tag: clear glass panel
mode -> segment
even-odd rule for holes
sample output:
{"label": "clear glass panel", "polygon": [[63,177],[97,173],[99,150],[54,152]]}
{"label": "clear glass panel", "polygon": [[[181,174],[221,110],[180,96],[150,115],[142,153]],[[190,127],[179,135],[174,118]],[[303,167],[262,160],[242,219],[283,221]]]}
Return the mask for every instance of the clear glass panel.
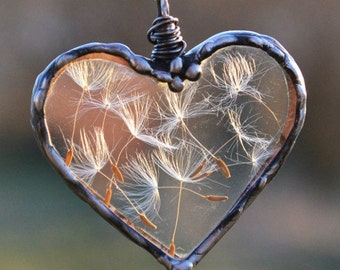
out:
{"label": "clear glass panel", "polygon": [[126,222],[158,245],[163,247],[171,256],[185,257],[214,229],[239,198],[246,187],[259,176],[280,148],[293,124],[291,120],[294,116],[294,97],[289,90],[289,82],[277,62],[260,49],[242,46],[233,46],[219,50],[202,64],[203,74],[199,82],[186,82],[184,91],[179,94],[170,92],[167,85],[147,76],[137,74],[121,58],[100,54],[89,55],[65,66],[52,81],[45,105],[46,121],[51,141],[76,179],[85,186]]}

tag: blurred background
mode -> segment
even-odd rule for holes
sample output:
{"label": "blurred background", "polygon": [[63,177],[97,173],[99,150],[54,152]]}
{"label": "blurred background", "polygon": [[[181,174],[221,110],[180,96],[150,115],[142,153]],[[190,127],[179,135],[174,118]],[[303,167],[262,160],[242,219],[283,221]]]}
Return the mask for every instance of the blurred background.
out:
{"label": "blurred background", "polygon": [[[152,256],[129,241],[103,220],[87,205],[78,199],[67,187],[40,152],[34,139],[30,124],[30,101],[32,88],[36,77],[57,55],[76,46],[94,41],[105,42],[120,42],[127,45],[136,53],[149,56],[153,46],[147,42],[146,33],[157,13],[156,0],[1,0],[0,9],[0,186],[0,269],[21,270],[149,269],[163,269]],[[270,35],[279,40],[295,59],[304,74],[308,92],[308,112],[305,126],[290,157],[274,180],[257,199],[234,226],[198,266],[197,270],[282,269],[340,269],[340,49],[340,4],[338,0],[317,1],[313,0],[229,0],[170,0],[171,14],[179,18],[182,33],[190,48],[218,32],[227,30],[246,29]]]}

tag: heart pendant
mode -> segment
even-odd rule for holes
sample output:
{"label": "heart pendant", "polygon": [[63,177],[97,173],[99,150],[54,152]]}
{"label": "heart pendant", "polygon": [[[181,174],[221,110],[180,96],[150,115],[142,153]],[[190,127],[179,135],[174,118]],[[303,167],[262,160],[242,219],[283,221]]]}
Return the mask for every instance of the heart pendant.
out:
{"label": "heart pendant", "polygon": [[110,223],[139,245],[147,250],[169,269],[192,269],[236,221],[239,216],[277,172],[294,143],[304,121],[306,94],[302,75],[294,61],[278,42],[269,37],[246,31],[230,31],[213,36],[186,53],[176,56],[170,61],[151,60],[135,54],[123,44],[107,44],[93,43],[76,48],[57,57],[37,79],[32,96],[32,124],[43,151],[74,192]]}

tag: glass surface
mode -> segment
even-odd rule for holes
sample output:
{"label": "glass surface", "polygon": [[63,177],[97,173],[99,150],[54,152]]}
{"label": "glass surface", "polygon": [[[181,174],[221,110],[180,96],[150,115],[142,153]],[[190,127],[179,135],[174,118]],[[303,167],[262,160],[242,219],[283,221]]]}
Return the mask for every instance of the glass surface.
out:
{"label": "glass surface", "polygon": [[246,187],[259,176],[281,147],[293,124],[295,105],[295,97],[289,89],[290,82],[277,62],[260,49],[242,46],[232,46],[218,51],[202,63],[203,74],[199,82],[185,82],[185,89],[180,93],[172,93],[166,85],[150,77],[138,74],[122,59],[104,54],[93,54],[73,61],[58,72],[52,81],[45,104],[46,121],[51,142],[64,160],[75,179],[84,185],[125,222],[143,234],[166,251],[171,256],[185,257],[212,231],[237,201]]}

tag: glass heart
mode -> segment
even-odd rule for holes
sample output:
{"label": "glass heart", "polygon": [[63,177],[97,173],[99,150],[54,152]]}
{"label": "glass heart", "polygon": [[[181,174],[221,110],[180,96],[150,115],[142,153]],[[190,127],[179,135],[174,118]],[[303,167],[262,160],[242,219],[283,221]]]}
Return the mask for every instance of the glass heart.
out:
{"label": "glass heart", "polygon": [[[135,241],[148,249],[156,256],[183,261],[203,247],[202,255],[217,241],[219,228],[227,228],[248,202],[254,188],[261,189],[277,170],[295,139],[291,134],[302,126],[296,127],[297,111],[299,99],[291,79],[276,59],[263,50],[252,46],[231,45],[217,49],[199,63],[203,74],[198,81],[185,81],[183,92],[177,93],[170,91],[167,83],[161,81],[156,77],[143,74],[131,66],[131,62],[117,54],[91,52],[64,62],[47,77],[48,91],[36,91],[34,96],[35,108],[40,107],[43,112],[43,146],[50,159],[76,192],[105,218]],[[211,239],[212,243],[206,245],[206,239]]]}

